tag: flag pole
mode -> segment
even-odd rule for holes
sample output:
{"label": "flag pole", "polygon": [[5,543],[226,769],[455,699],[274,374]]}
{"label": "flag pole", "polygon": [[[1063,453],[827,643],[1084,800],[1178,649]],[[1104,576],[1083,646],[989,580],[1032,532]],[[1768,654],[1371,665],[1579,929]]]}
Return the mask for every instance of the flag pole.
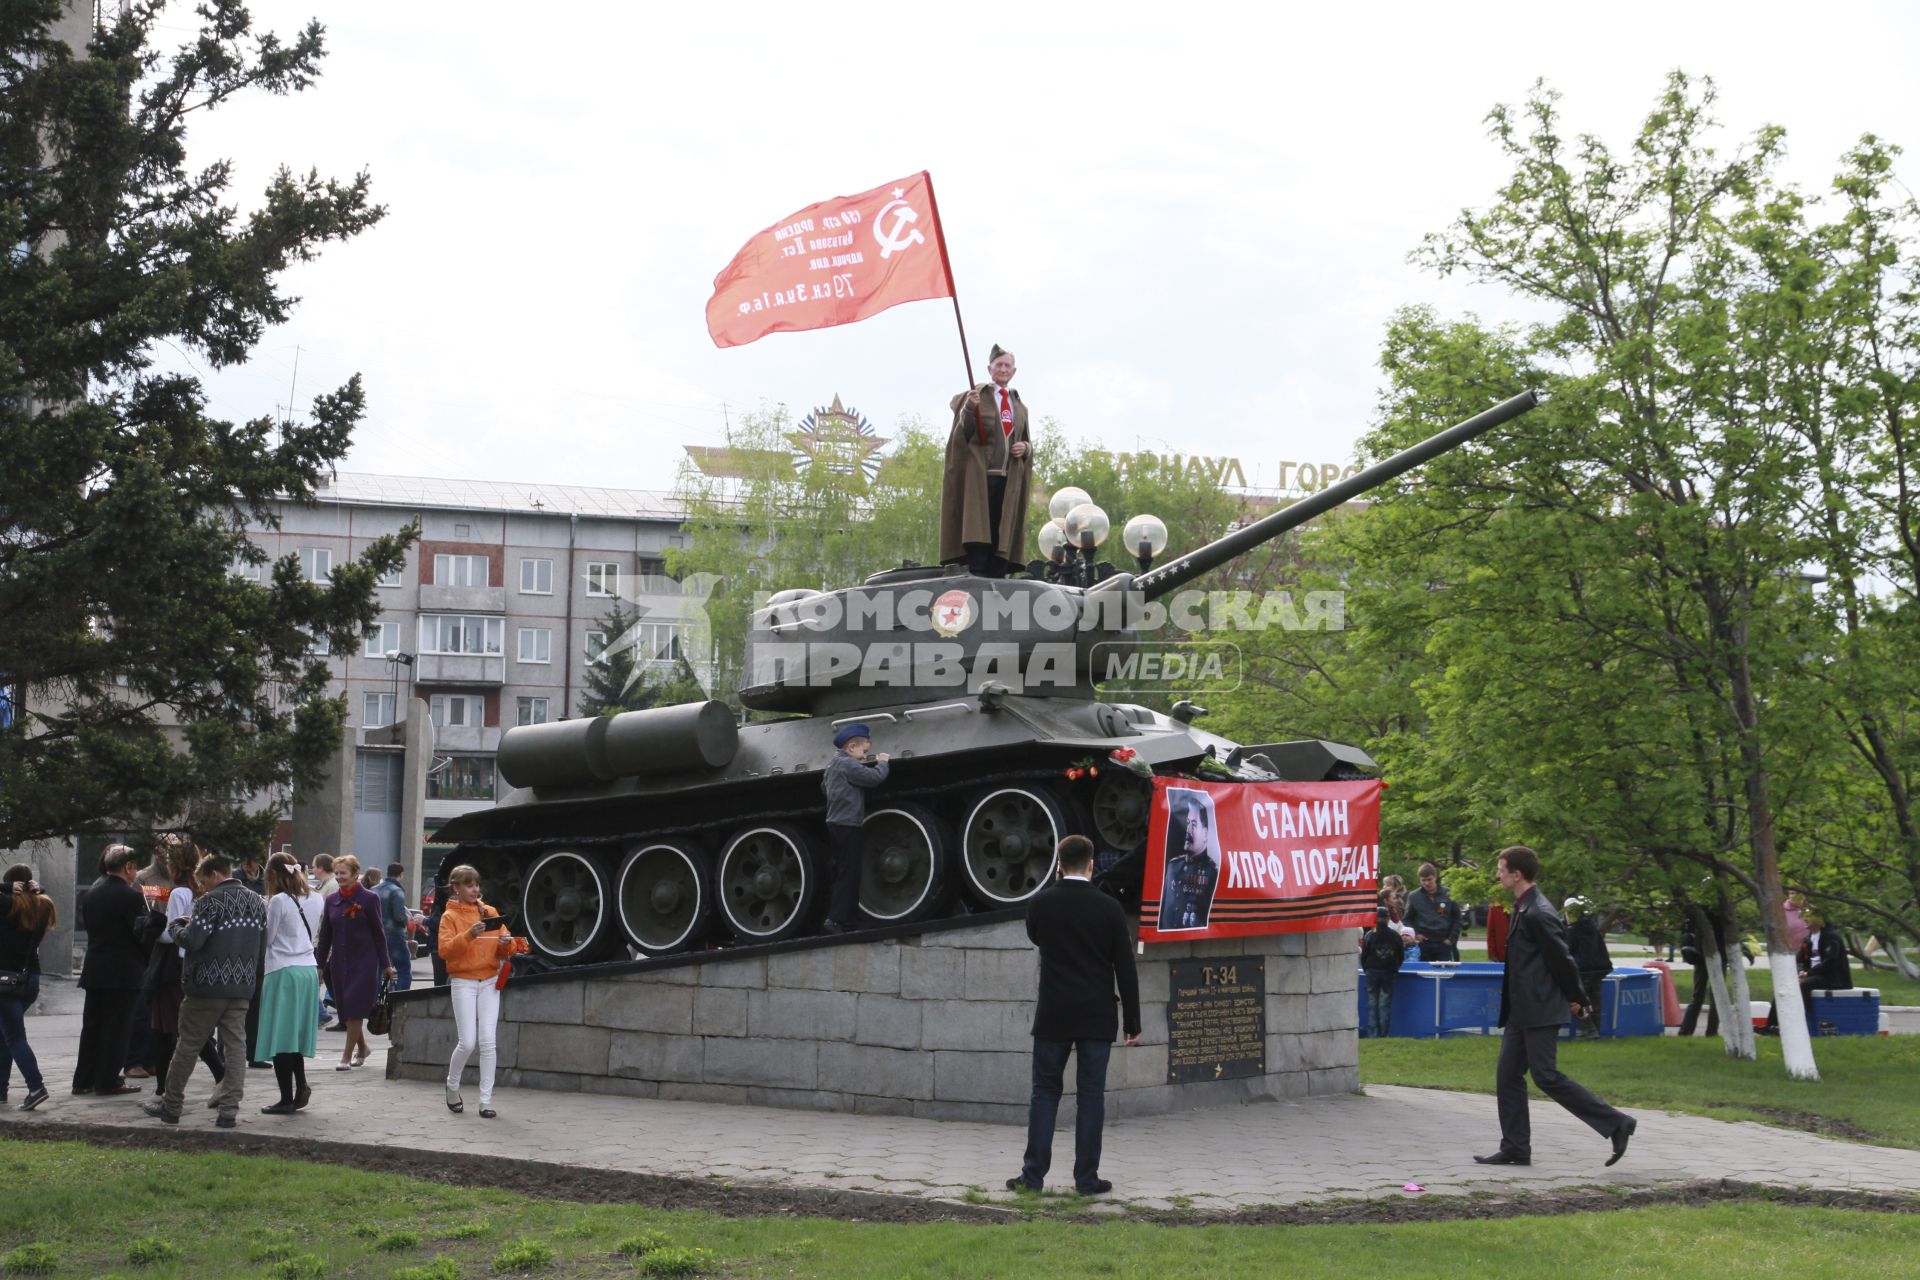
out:
{"label": "flag pole", "polygon": [[962,352],[967,374],[967,385],[970,390],[975,384],[965,333],[949,258],[944,236],[944,225],[939,216],[937,200],[930,171],[923,171],[928,193],[942,268],[953,304]]}

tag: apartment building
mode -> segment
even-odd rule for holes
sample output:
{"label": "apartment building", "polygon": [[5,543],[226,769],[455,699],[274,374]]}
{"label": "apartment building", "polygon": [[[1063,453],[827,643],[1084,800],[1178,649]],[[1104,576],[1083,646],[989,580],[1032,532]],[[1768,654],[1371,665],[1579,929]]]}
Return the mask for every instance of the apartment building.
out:
{"label": "apartment building", "polygon": [[[591,661],[611,641],[605,621],[615,605],[641,616],[636,649],[663,665],[677,659],[690,603],[664,568],[667,549],[685,544],[680,512],[670,494],[654,491],[338,473],[311,505],[282,502],[278,530],[256,528],[249,534],[273,560],[293,554],[313,581],[360,554],[375,539],[418,521],[422,533],[401,572],[378,583],[381,620],[351,652],[330,654],[349,707],[352,771],[352,847],[365,865],[401,857],[419,835],[401,832],[405,770],[404,735],[391,729],[415,697],[427,704],[430,722],[424,824],[428,831],[453,815],[493,803],[501,790],[494,759],[505,728],[575,716]],[[335,849],[348,843],[325,832],[296,832],[300,809],[276,842]]]}

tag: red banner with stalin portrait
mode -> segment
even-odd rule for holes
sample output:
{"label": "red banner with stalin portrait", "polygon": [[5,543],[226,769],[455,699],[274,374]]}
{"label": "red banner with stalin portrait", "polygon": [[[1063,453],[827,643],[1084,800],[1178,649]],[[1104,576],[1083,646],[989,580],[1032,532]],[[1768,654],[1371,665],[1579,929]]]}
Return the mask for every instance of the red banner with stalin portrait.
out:
{"label": "red banner with stalin portrait", "polygon": [[952,296],[953,290],[929,175],[925,172],[854,195],[837,197],[803,208],[753,236],[716,277],[706,312],[710,336],[719,347],[742,346],[770,333],[806,330],[857,322],[903,302]]}
{"label": "red banner with stalin portrait", "polygon": [[1377,899],[1381,781],[1233,783],[1155,777],[1139,933],[1148,942],[1299,932],[1374,925]]}

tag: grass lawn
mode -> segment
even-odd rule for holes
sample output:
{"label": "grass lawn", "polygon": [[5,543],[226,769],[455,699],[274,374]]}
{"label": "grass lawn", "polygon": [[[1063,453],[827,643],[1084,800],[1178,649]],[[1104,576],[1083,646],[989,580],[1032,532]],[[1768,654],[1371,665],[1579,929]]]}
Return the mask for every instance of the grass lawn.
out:
{"label": "grass lawn", "polygon": [[[1722,1118],[1778,1123],[1763,1108],[1816,1115],[1848,1122],[1884,1145],[1920,1149],[1920,1036],[1819,1038],[1814,1044],[1821,1081],[1797,1082],[1786,1077],[1777,1040],[1759,1038],[1757,1063],[1729,1060],[1719,1040],[1654,1037],[1562,1043],[1558,1061],[1569,1074],[1614,1104],[1668,1109]],[[1361,1083],[1424,1086],[1492,1093],[1500,1037],[1467,1036],[1440,1040],[1362,1040],[1359,1045]]]}
{"label": "grass lawn", "polygon": [[[684,1273],[619,1250],[656,1232],[680,1248],[703,1250],[702,1273],[732,1277],[950,1277],[954,1280],[1036,1276],[1179,1277],[1374,1276],[1415,1272],[1423,1278],[1529,1274],[1541,1268],[1543,1243],[1558,1276],[1809,1278],[1834,1274],[1841,1258],[1869,1259],[1875,1275],[1920,1274],[1920,1216],[1792,1207],[1763,1203],[1645,1209],[1548,1218],[1340,1227],[1170,1227],[1134,1222],[1084,1223],[1035,1218],[1002,1224],[879,1225],[805,1218],[739,1219],[611,1205],[578,1205],[269,1158],[127,1150],[0,1139],[0,1185],[9,1189],[0,1223],[0,1275],[193,1277],[458,1279],[511,1274],[606,1277]],[[37,1256],[50,1262],[47,1270],[20,1269]]]}

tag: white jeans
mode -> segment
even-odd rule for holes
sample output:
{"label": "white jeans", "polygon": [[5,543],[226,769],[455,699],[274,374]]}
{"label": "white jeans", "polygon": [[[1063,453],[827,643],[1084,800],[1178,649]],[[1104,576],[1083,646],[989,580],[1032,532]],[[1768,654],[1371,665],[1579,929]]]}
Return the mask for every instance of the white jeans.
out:
{"label": "white jeans", "polygon": [[450,1061],[447,1083],[449,1089],[458,1089],[465,1066],[477,1043],[479,1054],[479,1103],[483,1108],[490,1104],[495,1078],[497,1056],[496,1033],[501,995],[492,978],[481,980],[450,978],[449,983],[458,1039]]}

